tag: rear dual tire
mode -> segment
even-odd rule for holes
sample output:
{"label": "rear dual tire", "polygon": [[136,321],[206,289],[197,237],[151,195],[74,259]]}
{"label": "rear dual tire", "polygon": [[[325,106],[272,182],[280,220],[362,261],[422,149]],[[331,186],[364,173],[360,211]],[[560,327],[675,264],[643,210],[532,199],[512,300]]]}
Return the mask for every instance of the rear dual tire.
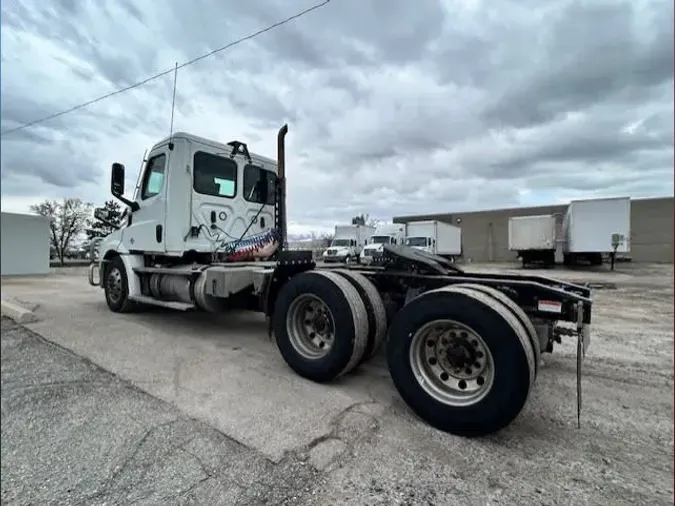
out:
{"label": "rear dual tire", "polygon": [[[479,285],[464,284],[429,291],[414,299],[396,314],[389,329],[386,360],[395,386],[404,400],[419,417],[439,430],[466,437],[477,437],[493,433],[509,425],[523,409],[536,378],[540,352],[537,335],[528,317],[516,303],[497,290]],[[351,371],[376,352],[383,340],[387,320],[382,301],[374,285],[361,274],[346,270],[314,271],[298,275],[283,286],[276,300],[273,322],[277,345],[285,361],[298,374],[316,382],[327,382]],[[458,368],[460,346],[454,346],[451,359],[449,343],[453,340],[463,342],[470,361]],[[312,352],[308,340],[329,336],[330,344],[322,353],[317,345]],[[312,320],[317,314],[321,315],[318,329]],[[443,330],[454,335],[452,339],[444,339]]]}
{"label": "rear dual tire", "polygon": [[337,269],[328,271],[313,271],[297,275],[282,287],[276,300],[272,322],[277,347],[286,363],[300,376],[318,382],[328,382],[353,370],[376,353],[379,349],[386,333],[387,320],[384,305],[375,286],[362,274],[344,269]]}
{"label": "rear dual tire", "polygon": [[396,388],[405,401],[420,418],[440,430],[465,437],[477,437],[493,433],[507,426],[518,416],[525,404],[536,377],[536,344],[523,322],[514,307],[521,311],[515,304],[511,304],[483,287],[455,285],[424,293],[402,308],[395,317],[389,330],[387,356],[390,373]]}

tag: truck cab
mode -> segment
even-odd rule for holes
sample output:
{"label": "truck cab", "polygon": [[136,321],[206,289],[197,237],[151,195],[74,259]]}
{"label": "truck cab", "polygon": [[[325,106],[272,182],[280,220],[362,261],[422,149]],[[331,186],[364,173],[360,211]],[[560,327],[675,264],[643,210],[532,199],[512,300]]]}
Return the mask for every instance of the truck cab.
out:
{"label": "truck cab", "polygon": [[344,238],[334,238],[331,242],[330,246],[323,254],[323,260],[326,262],[348,262],[358,256],[357,243],[356,239],[346,237]]}
{"label": "truck cab", "polygon": [[368,238],[359,256],[359,263],[366,265],[371,264],[376,256],[382,253],[384,245],[402,245],[404,240],[405,232],[405,225],[399,224],[382,224],[377,227],[374,234]]}
{"label": "truck cab", "polygon": [[436,244],[434,239],[429,237],[417,236],[411,237],[405,237],[405,245],[417,249],[419,249],[432,254],[435,254],[436,250]]}
{"label": "truck cab", "polygon": [[322,258],[324,262],[344,262],[348,263],[352,261],[358,262],[360,253],[368,238],[374,233],[375,228],[367,225],[355,224],[348,225],[336,225],[334,237],[328,249],[323,253]]}
{"label": "truck cab", "polygon": [[252,236],[261,237],[274,227],[274,191],[277,168],[275,160],[248,152],[246,145],[236,141],[225,144],[178,132],[153,146],[142,164],[133,199],[128,200],[121,196],[123,192],[124,167],[116,163],[112,171],[118,170],[118,186],[112,193],[129,206],[126,224],[105,238],[100,245],[101,256],[107,251],[132,252],[169,257],[181,257],[188,253],[199,255],[212,255],[219,251],[226,251],[228,243],[246,248],[248,238]]}

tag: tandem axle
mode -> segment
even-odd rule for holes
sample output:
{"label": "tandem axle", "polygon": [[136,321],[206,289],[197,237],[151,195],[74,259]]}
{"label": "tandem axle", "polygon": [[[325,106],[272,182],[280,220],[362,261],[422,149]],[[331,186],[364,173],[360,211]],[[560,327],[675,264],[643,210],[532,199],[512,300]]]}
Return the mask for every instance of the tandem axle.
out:
{"label": "tandem axle", "polygon": [[138,264],[144,257],[111,255],[90,267],[90,284],[103,287],[109,307],[116,312],[139,311],[146,303],[174,309],[218,312],[236,308],[263,312],[268,318],[269,330],[284,360],[298,374],[316,382],[328,382],[351,372],[386,346],[388,368],[398,391],[410,407],[428,423],[441,430],[462,436],[480,436],[495,432],[512,422],[522,409],[539,372],[540,357],[565,336],[578,335],[580,362],[589,346],[592,302],[589,288],[544,277],[463,272],[447,260],[406,247],[386,246],[376,265],[345,267],[316,266],[308,252],[282,251],[277,261],[180,265]]}

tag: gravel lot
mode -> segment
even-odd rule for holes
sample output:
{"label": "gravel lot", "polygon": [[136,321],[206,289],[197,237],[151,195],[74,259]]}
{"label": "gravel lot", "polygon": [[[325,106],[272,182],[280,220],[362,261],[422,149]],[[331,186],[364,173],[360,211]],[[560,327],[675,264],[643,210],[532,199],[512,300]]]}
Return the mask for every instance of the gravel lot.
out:
{"label": "gravel lot", "polygon": [[[2,340],[2,504],[76,503],[94,495],[101,503],[125,504],[135,500],[142,504],[264,504],[294,503],[308,505],[477,504],[673,504],[673,266],[618,265],[616,271],[540,271],[546,275],[597,283],[592,341],[584,366],[582,428],[576,429],[575,342],[565,342],[549,355],[524,413],[498,436],[469,441],[440,433],[416,419],[398,397],[381,356],[335,385],[315,385],[291,374],[266,336],[264,321],[256,315],[240,314],[214,316],[153,311],[134,315],[114,315],[107,310],[100,290],[88,286],[82,269],[68,268],[43,278],[2,280],[2,295],[34,308],[39,320],[27,326],[45,339],[3,322]],[[472,266],[471,270],[505,270],[514,266]]]}

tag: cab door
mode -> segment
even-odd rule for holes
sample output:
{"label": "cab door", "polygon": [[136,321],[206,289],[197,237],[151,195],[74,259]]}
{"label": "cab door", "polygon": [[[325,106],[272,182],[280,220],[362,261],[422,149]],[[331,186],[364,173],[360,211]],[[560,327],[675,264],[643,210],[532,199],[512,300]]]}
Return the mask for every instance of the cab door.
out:
{"label": "cab door", "polygon": [[136,200],[140,208],[131,214],[131,226],[124,230],[123,244],[129,250],[136,250],[154,253],[162,253],[166,252],[165,237],[165,231],[168,160],[169,159],[167,145],[154,150],[148,158],[142,178],[140,188]]}

